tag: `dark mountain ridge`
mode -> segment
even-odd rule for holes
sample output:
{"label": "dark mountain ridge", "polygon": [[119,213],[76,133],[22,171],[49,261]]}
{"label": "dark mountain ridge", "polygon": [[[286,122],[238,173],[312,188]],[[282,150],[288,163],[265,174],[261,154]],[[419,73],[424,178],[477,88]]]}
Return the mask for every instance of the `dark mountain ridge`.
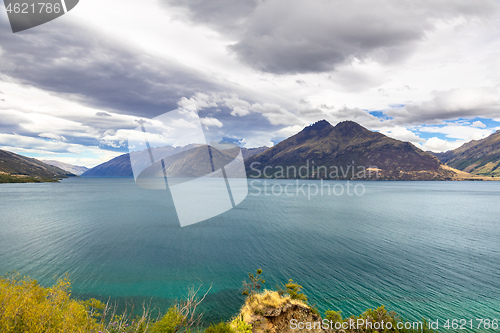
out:
{"label": "dark mountain ridge", "polygon": [[[412,180],[438,180],[451,179],[455,176],[452,171],[443,169],[440,161],[435,157],[409,143],[390,138],[380,133],[370,131],[353,121],[345,121],[333,126],[325,120],[321,120],[305,128],[300,132],[269,149],[246,160],[247,170],[249,177],[261,176],[265,167],[274,169],[274,176],[281,176],[280,170],[315,165],[316,169],[312,168],[305,177],[296,177],[288,174],[283,178],[320,178],[324,179],[367,178]],[[356,169],[355,175],[358,171],[375,170],[370,175],[364,174],[359,177],[353,175],[353,173],[332,175],[328,170],[340,169],[345,170],[349,168]],[[318,170],[319,165],[324,168]]]}

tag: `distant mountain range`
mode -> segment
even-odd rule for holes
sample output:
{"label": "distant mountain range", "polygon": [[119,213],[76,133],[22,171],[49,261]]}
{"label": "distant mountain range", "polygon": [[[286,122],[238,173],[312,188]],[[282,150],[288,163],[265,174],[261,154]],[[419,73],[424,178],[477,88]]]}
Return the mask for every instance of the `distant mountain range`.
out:
{"label": "distant mountain range", "polygon": [[[272,147],[241,148],[246,167],[248,177],[255,178],[352,179],[421,180],[492,179],[491,176],[500,176],[500,130],[485,139],[472,141],[454,150],[443,153],[433,153],[425,152],[410,143],[390,138],[380,133],[371,131],[352,121],[345,121],[333,126],[324,119],[311,125],[289,138]],[[0,150],[0,182],[50,180],[79,175],[83,177],[132,177],[131,154],[125,154],[90,169],[54,161],[41,161],[5,151]],[[173,177],[198,177],[233,160],[239,150],[232,151],[205,145],[190,145],[183,147],[169,147],[153,148],[164,158],[166,174]],[[150,160],[148,151],[131,152],[132,156],[141,157],[134,159],[146,163]],[[163,169],[155,168],[144,170],[145,174],[160,175]],[[211,156],[209,164],[206,159],[207,153]],[[137,154],[145,154],[143,158]]]}
{"label": "distant mountain range", "polygon": [[22,182],[43,181],[47,181],[74,176],[74,174],[57,167],[44,163],[36,159],[23,156],[11,152],[0,150],[0,182]]}
{"label": "distant mountain range", "polygon": [[442,153],[432,153],[436,156],[444,163],[451,167],[476,175],[485,176],[493,176],[500,177],[500,130],[483,139],[470,141],[458,148]]}
{"label": "distant mountain range", "polygon": [[43,162],[50,165],[55,166],[66,171],[78,176],[89,170],[87,167],[82,166],[78,166],[65,163],[53,160],[42,160],[42,162]]}
{"label": "distant mountain range", "polygon": [[[205,160],[200,157],[204,155],[204,151],[197,148],[207,146],[193,145],[189,145],[184,147],[168,147],[155,148],[156,153],[168,159],[170,164],[170,176],[189,176],[202,175],[201,170],[206,170]],[[130,160],[130,154],[127,153],[119,156],[107,162],[101,164],[87,171],[80,176],[84,177],[132,177],[133,173]],[[257,154],[267,149],[267,147],[261,147],[257,148],[241,148],[243,158]],[[148,154],[144,151],[142,152],[134,152],[131,154]],[[145,156],[144,160],[149,160],[149,156]],[[226,162],[231,160],[221,157]],[[180,171],[181,164],[183,167],[183,172]],[[222,157],[226,154],[220,152]],[[188,150],[190,155],[185,154]],[[171,155],[176,157],[170,159]],[[203,163],[193,163],[203,161]],[[216,152],[218,150],[212,147]]]}
{"label": "distant mountain range", "polygon": [[390,138],[380,133],[370,131],[356,123],[351,121],[345,121],[333,126],[325,119],[305,128],[300,132],[269,149],[246,160],[248,177],[331,179],[379,179],[402,180],[449,180],[457,178],[457,173],[449,168],[443,167],[442,163],[435,157],[409,143]]}
{"label": "distant mountain range", "polygon": [[[353,179],[358,178],[406,180],[450,180],[464,177],[465,173],[458,173],[449,167],[444,166],[436,157],[419,149],[410,143],[390,138],[380,133],[370,131],[356,123],[351,121],[341,122],[334,127],[324,119],[304,129],[300,132],[271,148],[264,147],[249,149],[241,148],[249,177],[335,179]],[[199,146],[188,146],[184,147],[162,147],[160,154],[165,157],[167,171],[172,176],[198,176],[206,172],[206,152]],[[132,171],[129,154],[124,154],[83,173],[82,177],[132,177]],[[229,162],[231,158],[226,153],[211,147],[213,153],[217,153],[221,161]],[[302,174],[283,174],[281,169],[298,170],[301,166]],[[131,154],[147,154],[146,150]],[[160,169],[149,171],[159,175]],[[149,157],[145,155],[142,160],[148,161]]]}

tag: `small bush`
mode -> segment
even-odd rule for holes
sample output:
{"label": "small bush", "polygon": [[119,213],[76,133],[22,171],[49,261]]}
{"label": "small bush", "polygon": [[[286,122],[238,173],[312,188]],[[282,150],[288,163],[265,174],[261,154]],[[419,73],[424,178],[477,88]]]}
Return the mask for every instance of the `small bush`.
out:
{"label": "small bush", "polygon": [[244,321],[243,315],[239,315],[241,316],[237,316],[231,323],[231,326],[236,333],[252,333],[252,325]]}
{"label": "small bush", "polygon": [[289,295],[291,299],[303,301],[306,305],[308,300],[306,295],[302,292],[303,287],[300,285],[296,283],[295,284],[291,278],[288,282],[281,287],[279,285],[277,288],[280,295],[288,294]]}
{"label": "small bush", "polygon": [[231,326],[231,325],[227,323],[222,322],[216,325],[212,324],[210,327],[205,330],[205,333],[236,333]]}
{"label": "small bush", "polygon": [[158,321],[152,325],[149,332],[154,333],[174,333],[178,331],[181,327],[184,322],[184,318],[176,307],[171,307],[165,315]]}
{"label": "small bush", "polygon": [[[373,323],[377,322],[380,323],[384,322],[386,324],[381,326],[385,328],[381,330],[371,329],[369,324],[355,331],[361,333],[386,333],[390,332],[403,333],[433,333],[434,331],[429,329],[426,322],[422,320],[422,327],[413,329],[398,329],[398,323],[402,323],[403,321],[396,313],[387,311],[384,306],[381,306],[376,309],[369,309],[359,316],[352,316],[349,318],[343,319],[340,311],[336,312],[331,310],[325,312],[325,319],[334,323],[332,324],[353,321],[360,319],[363,319],[365,323],[368,322]],[[387,329],[387,323],[391,323],[391,329]],[[371,326],[375,328],[375,325]]]}
{"label": "small bush", "polygon": [[262,269],[257,269],[256,274],[248,273],[249,278],[249,282],[245,281],[243,281],[243,289],[242,295],[248,295],[251,297],[261,289],[262,285],[266,281],[261,277],[262,271]]}

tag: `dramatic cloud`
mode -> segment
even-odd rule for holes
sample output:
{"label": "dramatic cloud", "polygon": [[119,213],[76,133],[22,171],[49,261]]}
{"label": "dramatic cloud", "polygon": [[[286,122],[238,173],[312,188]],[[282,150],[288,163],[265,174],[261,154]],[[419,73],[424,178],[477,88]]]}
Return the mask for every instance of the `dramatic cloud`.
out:
{"label": "dramatic cloud", "polygon": [[[231,47],[241,60],[262,71],[282,74],[330,71],[340,64],[357,59],[375,59],[380,62],[392,62],[407,56],[416,43],[423,39],[428,31],[433,31],[437,20],[448,20],[458,17],[478,17],[485,16],[498,9],[498,2],[491,0],[484,0],[472,2],[464,0],[426,1],[415,2],[395,0],[377,1],[364,0],[344,1],[308,1],[270,0],[259,3],[251,13],[248,20],[243,20],[244,32],[237,43]],[[199,2],[187,4],[194,13],[200,10]],[[219,13],[231,14],[227,9]]]}
{"label": "dramatic cloud", "polygon": [[359,59],[363,60],[372,59],[381,63],[391,63],[405,58],[410,55],[416,44],[424,40],[429,32],[434,31],[439,22],[447,22],[459,18],[471,19],[488,17],[499,10],[499,3],[494,0],[467,1],[467,0],[414,1],[387,0],[374,2],[369,0],[339,1],[274,0],[262,1],[249,0],[229,2],[220,0],[214,1],[191,0],[187,1],[167,0],[161,2],[169,11],[172,5],[183,8],[186,12],[186,17],[194,24],[205,24],[239,41],[230,46],[240,60],[261,71],[280,74],[318,72],[328,72],[343,64]]}
{"label": "dramatic cloud", "polygon": [[[398,122],[411,123],[434,122],[439,122],[444,119],[471,118],[480,116],[487,117],[497,117],[500,113],[500,89],[492,87],[482,87],[478,88],[461,88],[440,92],[436,92],[434,97],[430,100],[415,104],[408,105],[404,108],[388,111],[387,115],[399,118]],[[476,123],[475,127],[481,127],[481,124]]]}
{"label": "dramatic cloud", "polygon": [[3,21],[0,25],[0,33],[2,53],[2,62],[15,64],[18,66],[4,66],[2,72],[20,83],[31,85],[41,89],[65,95],[71,99],[78,100],[94,107],[110,109],[129,114],[152,117],[175,109],[178,100],[184,96],[189,96],[198,91],[208,91],[216,89],[217,85],[201,73],[186,67],[174,61],[155,57],[132,50],[124,44],[101,35],[98,31],[63,22],[40,27],[43,33],[38,30],[29,30],[21,34],[13,34],[7,30],[7,22]]}
{"label": "dramatic cloud", "polygon": [[214,0],[210,1],[200,0],[162,0],[161,2],[165,5],[171,5],[187,9],[188,11],[188,16],[193,23],[201,23],[213,26],[227,33],[232,33],[236,29],[240,29],[244,22],[248,19],[258,3],[256,0],[241,0],[229,2],[225,0]]}

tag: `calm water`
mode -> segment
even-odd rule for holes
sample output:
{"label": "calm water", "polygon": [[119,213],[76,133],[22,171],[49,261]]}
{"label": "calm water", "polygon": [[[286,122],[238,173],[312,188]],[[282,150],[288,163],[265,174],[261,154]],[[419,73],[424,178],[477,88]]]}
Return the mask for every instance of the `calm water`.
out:
{"label": "calm water", "polygon": [[[213,286],[204,308],[210,320],[227,319],[236,313],[243,300],[239,289],[248,272],[262,267],[268,289],[291,278],[301,284],[312,302],[317,304],[322,312],[327,309],[341,310],[347,315],[360,313],[367,308],[382,304],[410,319],[432,318],[500,318],[500,182],[361,182],[366,191],[363,196],[329,195],[308,197],[300,192],[290,196],[254,195],[263,188],[254,185],[248,198],[235,209],[215,218],[189,227],[179,228],[175,211],[167,192],[141,190],[129,179],[79,179],[66,179],[60,184],[0,184],[0,275],[15,271],[32,276],[45,285],[53,284],[54,277],[69,272],[76,297],[139,301],[150,300],[162,308],[185,295],[189,286]],[[290,192],[296,181],[270,181],[280,187],[290,183]],[[341,186],[346,182],[329,182]]]}

